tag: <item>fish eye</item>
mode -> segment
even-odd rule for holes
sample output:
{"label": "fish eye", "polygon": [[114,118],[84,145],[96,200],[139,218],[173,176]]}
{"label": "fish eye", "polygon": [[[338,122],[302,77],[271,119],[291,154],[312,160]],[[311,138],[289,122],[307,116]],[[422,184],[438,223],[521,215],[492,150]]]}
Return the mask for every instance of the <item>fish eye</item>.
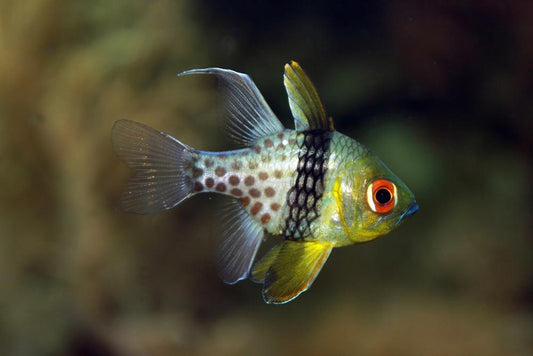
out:
{"label": "fish eye", "polygon": [[374,196],[374,198],[379,204],[383,205],[387,204],[391,201],[392,197],[392,195],[390,191],[386,188],[379,188],[381,189],[377,190]]}
{"label": "fish eye", "polygon": [[396,187],[393,183],[388,180],[384,179],[377,179],[368,186],[367,191],[367,202],[370,207],[372,211],[383,214],[391,211],[395,207],[396,203]]}

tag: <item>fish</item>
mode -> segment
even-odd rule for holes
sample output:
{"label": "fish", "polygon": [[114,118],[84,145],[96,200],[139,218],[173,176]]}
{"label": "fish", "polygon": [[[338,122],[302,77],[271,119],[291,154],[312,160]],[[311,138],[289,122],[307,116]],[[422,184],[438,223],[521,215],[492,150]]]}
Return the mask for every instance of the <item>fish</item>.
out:
{"label": "fish", "polygon": [[[393,230],[419,210],[414,194],[377,156],[359,142],[335,130],[333,119],[328,115],[314,85],[297,62],[291,61],[284,66],[283,80],[294,122],[294,129],[286,129],[271,109],[254,83],[248,75],[231,70],[214,67],[184,71],[177,76],[200,74],[216,76],[226,109],[228,136],[241,148],[219,152],[203,151],[191,147],[167,134],[135,121],[119,120],[113,125],[111,138],[114,152],[133,172],[120,198],[121,209],[138,214],[150,214],[173,208],[196,194],[215,193],[231,197],[230,203],[225,209],[226,217],[222,231],[222,239],[217,251],[216,263],[221,279],[229,285],[247,278],[262,285],[262,297],[267,304],[285,304],[310,288],[334,248],[370,241]],[[261,244],[267,237],[276,239],[276,244],[260,258],[256,258]]]}

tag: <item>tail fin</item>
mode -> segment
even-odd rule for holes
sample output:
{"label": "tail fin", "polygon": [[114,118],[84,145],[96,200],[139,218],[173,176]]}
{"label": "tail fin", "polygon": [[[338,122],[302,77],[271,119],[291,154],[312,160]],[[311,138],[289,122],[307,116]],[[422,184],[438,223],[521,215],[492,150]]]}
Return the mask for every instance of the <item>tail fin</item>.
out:
{"label": "tail fin", "polygon": [[172,208],[193,194],[192,190],[193,186],[192,179],[187,173],[192,164],[192,155],[193,149],[183,144],[166,134],[139,123],[127,120],[121,120],[114,123],[111,136],[114,151],[117,155],[126,165],[132,169],[133,173],[121,197],[121,208],[126,211],[141,214],[148,214],[163,210]]}

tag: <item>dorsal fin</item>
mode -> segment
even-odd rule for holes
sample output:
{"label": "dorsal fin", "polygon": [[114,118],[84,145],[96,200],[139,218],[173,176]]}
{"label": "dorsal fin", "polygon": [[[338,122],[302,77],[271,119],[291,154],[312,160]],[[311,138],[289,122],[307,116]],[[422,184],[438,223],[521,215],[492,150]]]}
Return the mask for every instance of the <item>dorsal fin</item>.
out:
{"label": "dorsal fin", "polygon": [[226,110],[230,118],[227,127],[229,135],[236,143],[248,146],[252,145],[258,138],[269,135],[278,133],[284,130],[284,127],[266,102],[262,95],[248,75],[230,70],[218,68],[206,68],[204,69],[195,69],[186,71],[179,74],[179,76],[194,74],[214,74],[219,80],[219,85],[224,96]]}
{"label": "dorsal fin", "polygon": [[290,106],[295,122],[295,130],[300,131],[315,129],[328,130],[333,131],[334,129],[332,120],[327,117],[325,109],[315,87],[297,62],[293,61],[285,65],[284,82],[288,97]]}

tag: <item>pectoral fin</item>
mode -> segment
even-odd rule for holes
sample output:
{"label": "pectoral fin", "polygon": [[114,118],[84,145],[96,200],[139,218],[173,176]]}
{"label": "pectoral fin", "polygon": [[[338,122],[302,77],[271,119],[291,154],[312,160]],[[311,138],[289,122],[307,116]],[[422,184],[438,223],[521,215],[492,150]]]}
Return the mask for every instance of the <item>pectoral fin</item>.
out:
{"label": "pectoral fin", "polygon": [[[266,303],[273,304],[283,304],[295,298],[310,287],[327,259],[333,246],[329,244],[321,242],[306,242],[284,241],[276,252],[277,246],[265,257],[274,259],[264,277],[263,297]],[[261,277],[261,272],[264,270],[263,259],[254,268],[253,277]],[[266,264],[269,259],[265,260]]]}
{"label": "pectoral fin", "polygon": [[292,114],[295,120],[295,130],[300,131],[313,129],[330,130],[334,130],[332,120],[328,118],[321,100],[314,86],[303,70],[296,61],[292,61],[285,65],[284,83],[287,93]]}

